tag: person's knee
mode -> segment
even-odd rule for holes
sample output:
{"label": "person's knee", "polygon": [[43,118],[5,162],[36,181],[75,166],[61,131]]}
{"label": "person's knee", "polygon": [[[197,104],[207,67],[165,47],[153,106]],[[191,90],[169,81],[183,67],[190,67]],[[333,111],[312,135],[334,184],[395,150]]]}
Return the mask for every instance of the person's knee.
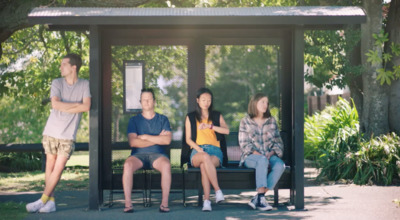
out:
{"label": "person's knee", "polygon": [[285,169],[285,165],[283,161],[280,161],[276,163],[273,169],[282,173],[283,173]]}
{"label": "person's knee", "polygon": [[157,170],[161,172],[170,172],[171,168],[171,166],[170,162],[167,158],[163,157],[160,158],[153,162],[153,167]]}
{"label": "person's knee", "polygon": [[212,159],[210,155],[206,153],[202,153],[201,156],[203,162],[212,162]]}
{"label": "person's knee", "polygon": [[139,162],[136,161],[132,159],[128,158],[125,162],[123,166],[123,167],[124,172],[133,172],[140,167],[140,166]]}
{"label": "person's knee", "polygon": [[160,172],[170,172],[171,170],[171,165],[169,161],[165,161],[167,162],[163,162],[161,165]]}
{"label": "person's knee", "polygon": [[267,158],[264,156],[262,156],[258,158],[256,162],[257,162],[257,165],[266,166],[267,166],[269,162]]}

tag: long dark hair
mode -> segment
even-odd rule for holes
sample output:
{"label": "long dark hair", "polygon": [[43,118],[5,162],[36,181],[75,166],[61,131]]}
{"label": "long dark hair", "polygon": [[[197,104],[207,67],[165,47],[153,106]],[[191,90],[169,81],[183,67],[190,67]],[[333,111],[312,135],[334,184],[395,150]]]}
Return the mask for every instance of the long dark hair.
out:
{"label": "long dark hair", "polygon": [[[248,113],[250,117],[251,118],[252,118],[256,117],[258,112],[257,108],[257,104],[259,100],[265,97],[269,98],[268,97],[268,96],[262,93],[256,93],[251,99],[248,105]],[[266,112],[263,114],[263,118],[267,118],[271,117],[270,108],[270,106],[268,102],[268,107]]]}
{"label": "long dark hair", "polygon": [[[207,88],[203,88],[205,87],[198,89],[197,92],[196,98],[199,99],[202,94],[207,93],[211,95],[211,104],[208,109],[209,113],[208,120],[209,122],[211,119],[211,113],[213,109],[213,95],[211,91]],[[201,109],[198,103],[196,101],[196,106],[195,110],[196,114],[195,114],[197,121],[201,122]]]}

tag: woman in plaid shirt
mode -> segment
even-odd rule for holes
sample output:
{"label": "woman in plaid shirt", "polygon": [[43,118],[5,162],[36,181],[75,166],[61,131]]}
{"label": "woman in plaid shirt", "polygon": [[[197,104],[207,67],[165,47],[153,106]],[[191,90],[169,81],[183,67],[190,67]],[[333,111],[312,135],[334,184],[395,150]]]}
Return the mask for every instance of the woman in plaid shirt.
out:
{"label": "woman in plaid shirt", "polygon": [[[283,154],[283,143],[280,137],[278,127],[275,118],[271,116],[270,109],[269,111],[268,97],[263,94],[259,93],[252,97],[248,106],[248,116],[242,119],[239,128],[239,142],[242,154],[239,166],[244,165],[249,168],[255,168],[256,172],[256,185],[258,194],[247,204],[254,209],[265,210],[271,210],[272,208],[266,201],[264,196],[267,191],[274,188],[285,169],[285,165],[281,158]],[[268,168],[270,165],[271,171],[268,175]]]}

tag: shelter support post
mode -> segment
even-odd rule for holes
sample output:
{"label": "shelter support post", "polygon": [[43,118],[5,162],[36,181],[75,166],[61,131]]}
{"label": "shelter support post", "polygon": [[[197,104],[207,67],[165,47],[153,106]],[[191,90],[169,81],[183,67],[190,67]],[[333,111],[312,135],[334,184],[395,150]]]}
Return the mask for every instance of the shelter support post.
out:
{"label": "shelter support post", "polygon": [[293,78],[293,125],[293,156],[294,176],[295,192],[295,196],[294,201],[296,209],[304,209],[304,30],[302,26],[295,26],[293,30],[293,72],[292,70]]}
{"label": "shelter support post", "polygon": [[205,48],[204,44],[202,44],[200,40],[197,39],[193,41],[188,45],[188,110],[189,112],[194,110],[194,106],[196,106],[196,93],[198,89],[205,86]]}
{"label": "shelter support post", "polygon": [[101,42],[99,30],[99,26],[90,26],[90,62],[89,66],[90,70],[90,90],[92,97],[91,96],[90,122],[89,163],[89,210],[98,210],[99,206],[99,202],[102,198],[101,187],[101,171],[100,173],[101,162],[102,136],[103,138],[102,131],[102,85],[101,62]]}

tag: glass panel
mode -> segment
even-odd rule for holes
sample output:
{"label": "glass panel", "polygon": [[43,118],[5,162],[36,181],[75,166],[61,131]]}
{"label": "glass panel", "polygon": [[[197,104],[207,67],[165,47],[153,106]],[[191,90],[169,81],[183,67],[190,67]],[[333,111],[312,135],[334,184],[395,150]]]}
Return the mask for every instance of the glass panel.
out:
{"label": "glass panel", "polygon": [[229,127],[231,132],[237,132],[239,127],[240,121],[247,113],[247,108],[250,97],[258,92],[265,93],[269,98],[271,112],[278,121],[279,121],[279,71],[279,47],[275,45],[221,45],[210,45],[206,47],[206,84],[212,91],[215,98],[214,102],[215,110],[221,111]]}
{"label": "glass panel", "polygon": [[[112,142],[127,142],[127,128],[129,120],[134,114],[123,114],[123,64],[124,60],[140,60],[144,61],[144,79],[146,88],[153,88],[155,93],[156,101],[155,112],[168,116],[173,132],[173,140],[181,140],[184,118],[187,111],[187,46],[148,46],[138,45],[136,46],[113,46],[112,49]],[[117,159],[119,164],[129,156],[129,151],[113,152],[112,158],[114,166]]]}

